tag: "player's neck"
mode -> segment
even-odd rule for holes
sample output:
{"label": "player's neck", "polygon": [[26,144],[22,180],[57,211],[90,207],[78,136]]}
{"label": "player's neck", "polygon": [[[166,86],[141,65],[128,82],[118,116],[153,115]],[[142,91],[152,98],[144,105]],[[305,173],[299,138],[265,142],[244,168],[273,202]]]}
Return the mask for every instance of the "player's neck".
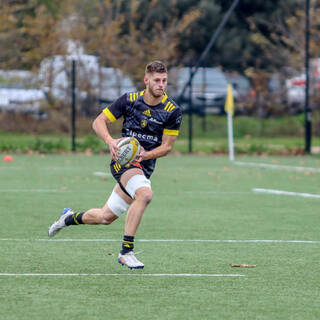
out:
{"label": "player's neck", "polygon": [[162,100],[164,96],[164,93],[162,96],[158,97],[156,97],[153,95],[146,89],[144,94],[143,97],[145,103],[151,106],[154,106],[159,104]]}

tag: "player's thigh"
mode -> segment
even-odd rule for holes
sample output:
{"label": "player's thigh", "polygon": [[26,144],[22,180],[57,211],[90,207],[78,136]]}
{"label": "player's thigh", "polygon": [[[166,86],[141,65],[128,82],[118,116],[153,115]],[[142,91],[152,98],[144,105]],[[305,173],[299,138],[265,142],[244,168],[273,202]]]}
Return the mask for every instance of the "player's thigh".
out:
{"label": "player's thigh", "polygon": [[128,170],[127,170],[121,175],[120,180],[121,183],[125,188],[128,182],[133,176],[138,175],[144,175],[143,171],[139,168],[132,168]]}
{"label": "player's thigh", "polygon": [[119,184],[120,183],[117,183],[113,190],[115,192],[127,203],[130,205],[133,201],[133,199],[126,194],[121,188]]}
{"label": "player's thigh", "polygon": [[153,195],[151,187],[151,183],[149,179],[147,179],[142,170],[138,168],[133,168],[123,173],[120,180],[122,185],[125,187],[126,191],[130,194],[132,198],[137,199],[141,199],[146,201],[149,202],[151,201]]}

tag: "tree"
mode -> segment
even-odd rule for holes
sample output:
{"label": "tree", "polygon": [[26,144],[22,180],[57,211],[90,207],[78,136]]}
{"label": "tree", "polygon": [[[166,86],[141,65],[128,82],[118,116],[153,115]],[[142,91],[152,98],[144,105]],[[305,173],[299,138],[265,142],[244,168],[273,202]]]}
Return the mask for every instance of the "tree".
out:
{"label": "tree", "polygon": [[[272,15],[268,17],[262,16],[256,16],[248,19],[252,32],[250,38],[251,41],[261,53],[259,58],[260,64],[255,66],[254,75],[262,74],[262,69],[270,73],[265,75],[267,77],[276,72],[283,81],[291,77],[299,75],[304,72],[305,54],[305,0],[292,0],[290,1],[280,1],[278,5],[279,9],[274,11]],[[319,57],[320,53],[319,44],[320,14],[320,7],[316,0],[311,0],[310,13],[310,60]],[[312,87],[311,94],[317,94],[316,88]],[[313,74],[311,71],[310,75],[312,81]],[[303,108],[298,105],[294,107]]]}
{"label": "tree", "polygon": [[[171,1],[162,1],[158,0],[146,1],[140,1],[136,0],[128,1],[115,1],[107,0],[93,3],[86,1],[77,1],[78,15],[77,22],[70,32],[70,37],[78,40],[83,43],[88,52],[99,56],[102,65],[120,68],[126,73],[130,75],[139,87],[143,87],[142,76],[146,62],[156,59],[162,60],[170,66],[176,63],[179,59],[179,54],[178,45],[181,34],[188,32],[191,25],[199,16],[199,12],[196,8],[192,7],[188,10],[179,16],[175,5],[179,4],[177,0]],[[158,13],[165,10],[165,16]]]}
{"label": "tree", "polygon": [[289,5],[286,1],[280,1],[278,5],[279,9],[270,16],[268,17],[262,16],[250,17],[248,20],[252,31],[251,33],[250,40],[256,45],[258,50],[262,52],[261,57],[264,61],[263,67],[270,70],[280,70],[288,67],[292,67],[300,70],[304,62],[304,40],[305,28],[304,1],[297,1],[290,1]]}
{"label": "tree", "polygon": [[46,1],[42,0],[30,0],[28,1],[8,1],[3,4],[0,13],[0,67],[4,69],[33,69],[37,68],[40,62],[45,56],[54,52],[61,52],[62,48],[59,41],[60,35],[60,31],[58,27],[60,6],[63,0]]}

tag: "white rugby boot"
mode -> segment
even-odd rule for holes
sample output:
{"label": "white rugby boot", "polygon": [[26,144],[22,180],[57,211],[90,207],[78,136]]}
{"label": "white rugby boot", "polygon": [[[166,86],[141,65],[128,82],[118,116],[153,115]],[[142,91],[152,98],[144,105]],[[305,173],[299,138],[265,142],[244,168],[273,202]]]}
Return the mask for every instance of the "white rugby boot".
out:
{"label": "white rugby boot", "polygon": [[138,260],[135,256],[133,251],[129,251],[128,253],[124,254],[119,253],[118,260],[118,261],[122,266],[125,265],[129,268],[132,269],[142,269],[144,268],[144,264]]}
{"label": "white rugby boot", "polygon": [[67,226],[65,223],[66,218],[73,214],[74,212],[69,208],[65,208],[63,212],[61,212],[61,217],[50,226],[48,232],[48,236],[51,237],[55,236],[59,231]]}

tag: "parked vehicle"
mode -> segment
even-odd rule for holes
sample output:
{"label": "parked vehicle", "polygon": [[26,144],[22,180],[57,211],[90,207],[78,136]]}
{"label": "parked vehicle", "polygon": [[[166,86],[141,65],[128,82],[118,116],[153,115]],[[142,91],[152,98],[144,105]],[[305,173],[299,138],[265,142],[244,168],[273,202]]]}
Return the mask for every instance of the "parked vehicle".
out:
{"label": "parked vehicle", "polygon": [[0,88],[7,88],[26,89],[35,88],[37,85],[36,80],[36,76],[31,71],[25,70],[0,70]]}
{"label": "parked vehicle", "polygon": [[129,76],[124,75],[120,69],[114,68],[100,68],[100,80],[98,76],[96,79],[96,86],[99,87],[99,94],[98,94],[100,102],[104,103],[108,103],[112,102],[120,96],[127,92],[134,92],[138,90],[133,83]]}
{"label": "parked vehicle", "polygon": [[243,75],[236,73],[225,73],[226,78],[228,82],[232,85],[235,104],[235,110],[236,114],[246,114],[251,111],[254,97],[255,97],[255,93],[248,78]]}
{"label": "parked vehicle", "polygon": [[305,93],[306,79],[305,74],[302,74],[295,77],[287,79],[286,82],[287,104],[290,111],[295,113],[302,112],[304,108],[305,98]]}
{"label": "parked vehicle", "polygon": [[316,58],[311,61],[311,68],[312,72],[311,77],[312,83],[312,87],[314,91],[313,93],[318,93],[316,92],[320,90],[320,58]]}
{"label": "parked vehicle", "polygon": [[[306,78],[305,71],[304,72],[294,77],[290,78],[286,80],[286,91],[287,101],[289,109],[294,110],[295,113],[304,111],[305,103]],[[311,98],[310,103],[312,104],[313,99],[318,99],[320,92],[320,58],[310,60],[309,79],[309,95]]]}
{"label": "parked vehicle", "polygon": [[57,55],[52,57],[46,58],[41,62],[38,74],[38,77],[42,90],[47,93],[49,97],[62,101],[68,104],[71,102],[71,89],[72,61],[76,61],[76,81],[77,95],[78,99],[85,99],[91,91],[95,89],[92,85],[91,80],[93,78],[99,73],[99,65],[97,56],[83,54],[81,55]]}
{"label": "parked vehicle", "polygon": [[71,104],[71,83],[72,61],[76,61],[76,90],[77,102],[83,114],[88,116],[96,112],[101,103],[108,103],[115,100],[119,96],[128,91],[136,91],[136,88],[130,78],[124,75],[120,69],[114,68],[104,68],[99,65],[98,57],[91,55],[82,54],[78,55],[59,55],[44,59],[41,63],[39,71],[39,80],[43,89],[49,96],[64,104]]}
{"label": "parked vehicle", "polygon": [[248,78],[240,74],[236,73],[225,73],[226,78],[228,82],[232,85],[235,100],[241,103],[245,101],[251,96],[253,95],[252,91],[253,91],[251,84]]}
{"label": "parked vehicle", "polygon": [[[199,68],[192,80],[192,105],[195,111],[201,114],[207,113],[212,114],[224,114],[224,109],[225,101],[227,93],[227,81],[223,72],[217,68]],[[174,68],[169,71],[169,76],[168,93],[176,99],[180,104],[183,110],[187,111],[189,107],[189,89],[185,91],[184,95],[181,96],[183,88],[189,79],[191,71],[191,67],[186,67],[182,68]]]}
{"label": "parked vehicle", "polygon": [[32,72],[24,70],[10,70],[8,71],[0,70],[0,110],[4,112],[9,112],[30,113],[36,115],[41,115],[41,104],[45,102],[46,98],[44,92],[36,88],[36,77]]}

